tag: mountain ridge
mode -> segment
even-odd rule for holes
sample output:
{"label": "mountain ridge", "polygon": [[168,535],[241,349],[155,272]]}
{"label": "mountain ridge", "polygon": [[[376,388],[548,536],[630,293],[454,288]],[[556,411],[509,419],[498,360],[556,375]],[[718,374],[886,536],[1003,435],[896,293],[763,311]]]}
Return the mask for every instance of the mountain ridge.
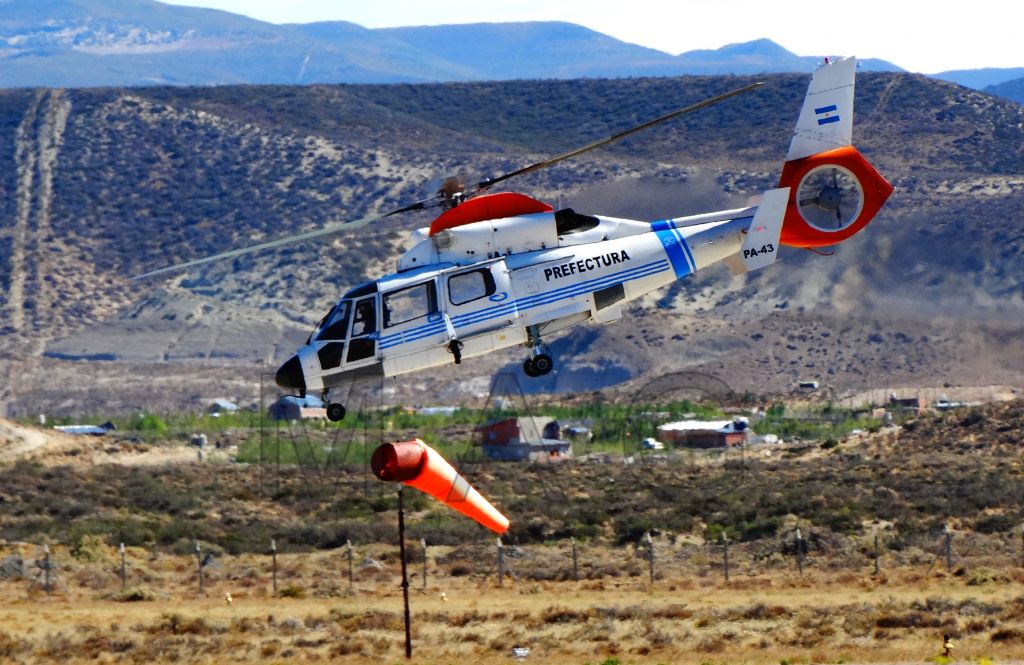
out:
{"label": "mountain ridge", "polygon": [[[595,78],[697,74],[743,74],[792,71],[810,72],[819,58],[797,56],[768,40],[673,55],[623,41],[569,22],[490,23],[374,29],[343,21],[276,25],[221,11],[163,4],[152,0],[42,0],[6,0],[0,26],[0,87],[75,87],[169,85],[336,83],[377,83],[548,78]],[[890,71],[900,68],[880,60],[863,59],[863,69]]]}

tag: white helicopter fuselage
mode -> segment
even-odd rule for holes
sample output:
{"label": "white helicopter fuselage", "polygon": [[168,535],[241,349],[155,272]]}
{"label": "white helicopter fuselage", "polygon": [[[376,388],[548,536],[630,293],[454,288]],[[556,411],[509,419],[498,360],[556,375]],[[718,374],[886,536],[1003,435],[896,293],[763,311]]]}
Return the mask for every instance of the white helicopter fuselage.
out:
{"label": "white helicopter fuselage", "polygon": [[[748,208],[651,223],[623,219],[577,215],[569,211],[538,213],[472,223],[429,236],[424,228],[414,232],[414,245],[399,261],[400,271],[354,291],[340,302],[299,353],[306,390],[333,388],[354,378],[380,376],[389,377],[456,362],[450,343],[459,342],[461,359],[484,355],[500,348],[531,344],[531,328],[538,338],[587,321],[606,323],[621,318],[623,305],[700,269],[738,253],[757,208]],[[373,309],[373,322],[351,315],[362,301],[364,312]],[[570,219],[571,230],[558,235],[556,216]],[[323,332],[346,316],[352,320],[330,335]],[[757,250],[776,253],[776,245],[769,242]],[[363,347],[349,356],[356,339]],[[321,352],[332,345],[337,347],[326,354]],[[348,342],[350,350],[336,346]]]}

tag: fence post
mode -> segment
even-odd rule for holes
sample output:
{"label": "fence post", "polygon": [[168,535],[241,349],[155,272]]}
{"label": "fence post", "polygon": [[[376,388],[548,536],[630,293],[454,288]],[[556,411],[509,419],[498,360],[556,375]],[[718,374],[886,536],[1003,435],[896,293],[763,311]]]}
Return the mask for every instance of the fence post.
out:
{"label": "fence post", "polygon": [[348,564],[348,572],[349,592],[351,595],[354,591],[353,582],[353,548],[351,540],[346,540]]}
{"label": "fence post", "polygon": [[879,538],[878,533],[876,528],[874,532],[874,574],[877,576],[880,572],[880,561]]}
{"label": "fence post", "polygon": [[946,566],[947,572],[952,571],[952,533],[947,522],[944,526],[944,532],[945,550]]}
{"label": "fence post", "polygon": [[653,542],[650,532],[645,532],[644,541],[646,543],[649,562],[649,582],[653,587],[655,570],[655,556]]}
{"label": "fence post", "polygon": [[272,588],[274,593],[276,594],[278,590],[277,561],[277,553],[276,540],[272,538],[270,546],[272,561]]}
{"label": "fence post", "polygon": [[729,542],[724,529],[721,534],[721,538],[723,547],[723,560],[724,578],[727,583],[730,579],[729,572]]}
{"label": "fence post", "polygon": [[[571,538],[572,558],[572,565],[573,577],[574,581],[579,582],[578,565],[578,558],[576,542],[574,538]],[[1022,530],[1024,530],[1024,525],[1022,525]]]}
{"label": "fence post", "polygon": [[504,570],[504,560],[503,547],[500,536],[496,539],[497,551],[497,563],[498,583],[499,587],[503,586]]}
{"label": "fence post", "polygon": [[51,570],[50,549],[48,544],[44,544],[44,589],[47,594],[51,594]]}
{"label": "fence post", "polygon": [[199,593],[202,594],[205,592],[205,587],[204,574],[202,562],[202,553],[201,546],[198,540],[195,543],[195,548],[197,559],[197,566],[199,582]]}
{"label": "fence post", "polygon": [[125,546],[122,541],[119,546],[120,560],[121,558],[120,574],[122,585],[122,590],[126,590],[126,550]]}
{"label": "fence post", "polygon": [[428,559],[427,544],[425,538],[421,538],[421,545],[423,552],[423,570],[422,587],[425,591],[427,587],[428,563]]}
{"label": "fence post", "polygon": [[801,577],[803,574],[803,543],[802,534],[799,526],[796,530],[796,544],[797,554],[798,570]]}

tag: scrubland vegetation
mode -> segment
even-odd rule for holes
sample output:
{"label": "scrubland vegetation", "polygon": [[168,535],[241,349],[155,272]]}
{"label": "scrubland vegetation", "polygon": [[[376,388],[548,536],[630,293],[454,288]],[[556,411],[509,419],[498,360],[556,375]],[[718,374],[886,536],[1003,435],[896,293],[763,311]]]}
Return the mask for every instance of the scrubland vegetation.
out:
{"label": "scrubland vegetation", "polygon": [[[513,520],[503,554],[507,576],[498,584],[494,536],[411,489],[406,494],[417,662],[506,662],[514,645],[547,662],[729,662],[788,663],[929,660],[938,654],[944,633],[952,634],[959,658],[1004,660],[1024,657],[1024,566],[1020,526],[1024,515],[1024,406],[1018,402],[914,418],[898,428],[751,449],[742,455],[673,454],[624,457],[603,453],[563,464],[533,465],[464,462],[461,470]],[[401,616],[395,524],[396,490],[366,475],[362,465],[188,463],[155,467],[86,463],[89,446],[154,449],[164,444],[123,438],[82,439],[84,447],[9,465],[0,472],[0,592],[7,600],[0,612],[0,654],[6,662],[286,662],[329,661],[374,662],[401,657]],[[248,437],[240,416],[209,436],[229,446]],[[437,434],[472,431],[471,415],[439,419]],[[395,416],[390,434],[405,434],[399,425],[431,430],[416,416]],[[204,593],[199,594],[195,542],[202,547]],[[724,580],[722,535],[729,541],[730,579]],[[277,588],[274,592],[270,539],[278,548]],[[428,543],[427,583],[423,585],[421,537]],[[116,546],[127,544],[124,588]],[[42,569],[44,543],[51,549],[51,577]],[[353,542],[353,582],[349,587],[347,541]],[[653,579],[644,536],[653,534]],[[169,437],[181,424],[168,418]],[[364,435],[354,425],[342,433]]]}

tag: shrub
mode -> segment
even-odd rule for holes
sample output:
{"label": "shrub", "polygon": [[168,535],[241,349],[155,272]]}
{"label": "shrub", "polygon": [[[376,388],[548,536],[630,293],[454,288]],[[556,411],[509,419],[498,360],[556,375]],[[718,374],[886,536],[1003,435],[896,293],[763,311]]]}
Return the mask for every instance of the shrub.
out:
{"label": "shrub", "polygon": [[165,434],[168,430],[167,424],[158,415],[147,413],[142,413],[135,417],[130,424],[130,429],[140,431],[156,434]]}
{"label": "shrub", "polygon": [[286,598],[301,599],[305,597],[306,593],[305,589],[296,585],[290,585],[279,589],[279,590],[277,595],[282,598]]}
{"label": "shrub", "polygon": [[108,599],[118,602],[144,602],[155,601],[159,598],[154,591],[146,587],[136,587],[123,590],[110,595]]}

